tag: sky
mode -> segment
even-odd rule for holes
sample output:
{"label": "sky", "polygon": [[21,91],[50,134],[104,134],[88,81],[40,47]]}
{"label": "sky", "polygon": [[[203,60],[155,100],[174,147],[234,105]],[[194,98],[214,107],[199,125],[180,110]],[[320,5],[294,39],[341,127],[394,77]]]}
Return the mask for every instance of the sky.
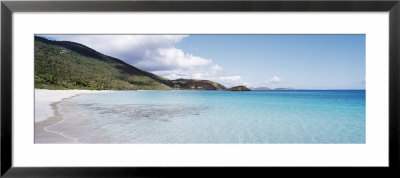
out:
{"label": "sky", "polygon": [[170,79],[186,78],[210,80],[218,82],[228,87],[239,85],[244,85],[248,87],[267,87],[272,88],[289,87],[299,89],[365,89],[365,35],[277,35],[272,35],[40,35],[53,40],[71,41],[83,44],[98,51],[103,54],[118,58],[134,66]]}

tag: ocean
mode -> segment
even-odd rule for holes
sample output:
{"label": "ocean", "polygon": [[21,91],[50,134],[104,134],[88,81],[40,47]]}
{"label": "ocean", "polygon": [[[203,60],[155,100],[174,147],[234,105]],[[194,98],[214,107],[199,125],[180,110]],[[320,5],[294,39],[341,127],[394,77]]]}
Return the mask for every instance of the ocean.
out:
{"label": "ocean", "polygon": [[61,134],[66,137],[72,138],[79,143],[116,143],[165,144],[292,144],[315,144],[330,143],[341,144],[345,143],[362,144],[366,142],[366,115],[365,90],[293,90],[279,91],[275,90],[257,91],[208,91],[180,90],[164,91],[147,90],[143,91],[119,91],[104,93],[87,94],[63,100],[58,106],[58,110],[63,116],[64,120],[46,128],[47,130]]}

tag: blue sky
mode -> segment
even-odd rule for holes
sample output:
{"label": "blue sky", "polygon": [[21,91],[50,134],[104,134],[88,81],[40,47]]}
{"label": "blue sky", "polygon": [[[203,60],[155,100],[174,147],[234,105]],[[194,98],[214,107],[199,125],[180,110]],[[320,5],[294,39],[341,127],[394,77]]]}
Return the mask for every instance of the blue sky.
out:
{"label": "blue sky", "polygon": [[365,35],[46,35],[53,39],[79,42],[107,55],[119,58],[132,65],[171,79],[180,78],[187,78],[206,79],[219,82],[227,86],[244,85],[251,87],[259,87],[264,86],[272,88],[283,87],[291,87],[299,89],[365,89]]}

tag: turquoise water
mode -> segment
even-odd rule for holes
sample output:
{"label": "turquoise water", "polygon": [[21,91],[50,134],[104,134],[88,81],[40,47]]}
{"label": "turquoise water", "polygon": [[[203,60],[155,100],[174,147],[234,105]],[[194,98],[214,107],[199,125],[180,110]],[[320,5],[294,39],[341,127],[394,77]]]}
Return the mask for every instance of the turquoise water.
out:
{"label": "turquoise water", "polygon": [[[100,131],[107,139],[106,143],[365,143],[365,90],[301,90],[279,91],[250,91],[240,92],[218,91],[175,91],[121,91],[84,95],[66,100],[69,104],[64,107],[74,107],[76,112],[82,112],[86,116],[91,116],[86,121],[79,124],[83,129]],[[81,141],[91,141],[87,136],[76,134],[75,137],[82,137]],[[69,114],[64,112],[67,121]]]}

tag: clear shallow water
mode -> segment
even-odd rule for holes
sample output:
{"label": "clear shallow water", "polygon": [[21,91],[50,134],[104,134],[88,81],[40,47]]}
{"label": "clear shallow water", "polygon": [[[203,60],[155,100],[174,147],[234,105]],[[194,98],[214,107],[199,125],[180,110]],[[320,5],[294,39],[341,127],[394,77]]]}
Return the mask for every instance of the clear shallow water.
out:
{"label": "clear shallow water", "polygon": [[[218,91],[120,91],[105,93],[83,95],[66,100],[59,105],[59,110],[66,119],[53,128],[64,135],[75,138],[78,142],[115,143],[365,143],[365,90],[314,91],[308,90],[301,91],[258,91],[240,92]],[[71,128],[65,132],[61,128]]]}

